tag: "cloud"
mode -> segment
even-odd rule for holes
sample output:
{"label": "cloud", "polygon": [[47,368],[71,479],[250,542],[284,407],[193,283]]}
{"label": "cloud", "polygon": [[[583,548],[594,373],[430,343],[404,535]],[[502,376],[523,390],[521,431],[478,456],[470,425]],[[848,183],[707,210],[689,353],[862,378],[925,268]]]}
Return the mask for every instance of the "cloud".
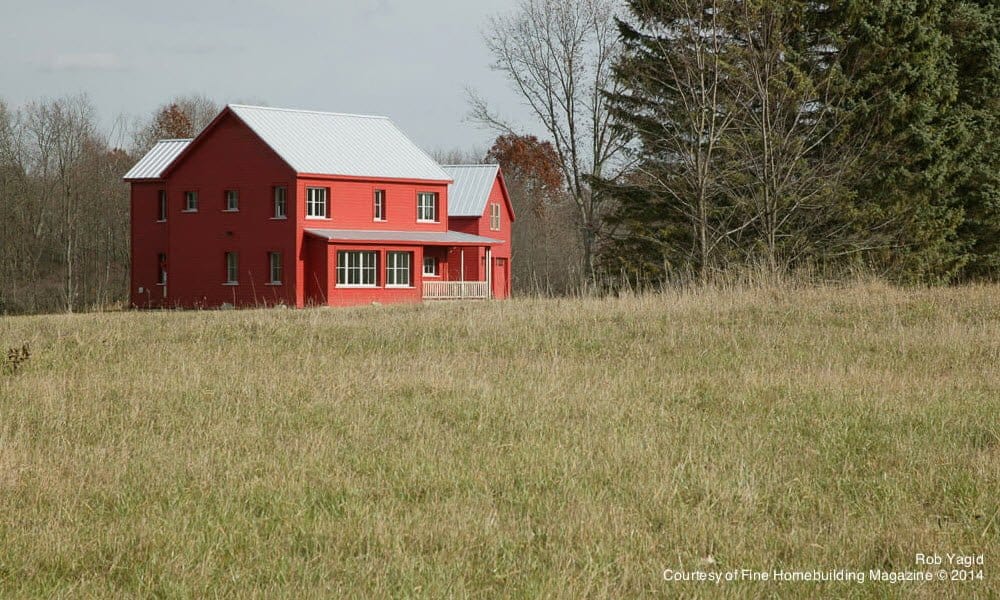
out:
{"label": "cloud", "polygon": [[63,71],[111,71],[125,68],[117,54],[105,52],[96,52],[94,53],[71,53],[57,54],[50,57],[45,65],[46,70]]}

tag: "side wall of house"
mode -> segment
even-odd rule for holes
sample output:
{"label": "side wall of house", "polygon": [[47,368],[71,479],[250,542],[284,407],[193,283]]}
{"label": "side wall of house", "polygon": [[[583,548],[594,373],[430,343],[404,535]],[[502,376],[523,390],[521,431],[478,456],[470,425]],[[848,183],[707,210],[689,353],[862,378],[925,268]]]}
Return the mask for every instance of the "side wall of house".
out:
{"label": "side wall of house", "polygon": [[[296,238],[295,173],[237,117],[230,114],[222,118],[209,133],[194,146],[169,175],[167,183],[169,232],[168,258],[170,265],[168,298],[171,305],[190,307],[216,307],[225,303],[243,306],[285,304],[301,306],[304,293],[299,270],[299,248]],[[287,188],[287,219],[274,219],[274,189],[277,185]],[[279,252],[282,258],[283,282],[279,285],[271,285],[268,258],[270,252]],[[226,252],[236,252],[238,257],[238,285],[226,285]],[[225,211],[226,190],[237,190],[239,197],[238,212]],[[197,212],[184,212],[185,193],[189,191],[198,192]]]}
{"label": "side wall of house", "polygon": [[132,306],[143,308],[153,308],[163,306],[166,300],[164,293],[168,288],[159,282],[160,254],[167,255],[168,233],[169,220],[165,221],[159,220],[159,191],[166,189],[164,181],[141,181],[130,183],[130,238],[131,245],[130,302]]}

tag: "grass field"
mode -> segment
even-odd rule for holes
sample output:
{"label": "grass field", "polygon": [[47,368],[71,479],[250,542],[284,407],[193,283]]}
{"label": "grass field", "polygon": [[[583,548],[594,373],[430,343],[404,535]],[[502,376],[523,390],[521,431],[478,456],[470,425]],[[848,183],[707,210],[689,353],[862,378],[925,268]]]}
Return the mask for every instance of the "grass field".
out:
{"label": "grass field", "polygon": [[[161,596],[165,597],[478,596],[630,597],[635,595],[714,597],[998,597],[1000,583],[1000,286],[913,290],[866,285],[847,288],[712,290],[638,297],[266,311],[114,313],[0,318],[0,347],[29,345],[33,355],[15,372],[0,372],[0,597]],[[680,583],[663,581],[663,570],[916,570],[915,553],[984,554],[983,581],[940,583]]]}

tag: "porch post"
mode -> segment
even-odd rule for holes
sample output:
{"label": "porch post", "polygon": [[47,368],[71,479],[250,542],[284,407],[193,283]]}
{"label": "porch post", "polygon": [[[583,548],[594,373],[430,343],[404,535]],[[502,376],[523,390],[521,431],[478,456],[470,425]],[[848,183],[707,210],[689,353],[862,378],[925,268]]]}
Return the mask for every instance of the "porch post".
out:
{"label": "porch post", "polygon": [[492,265],[491,248],[487,245],[485,248],[486,270],[485,268],[487,285],[487,299],[493,298],[492,289]]}

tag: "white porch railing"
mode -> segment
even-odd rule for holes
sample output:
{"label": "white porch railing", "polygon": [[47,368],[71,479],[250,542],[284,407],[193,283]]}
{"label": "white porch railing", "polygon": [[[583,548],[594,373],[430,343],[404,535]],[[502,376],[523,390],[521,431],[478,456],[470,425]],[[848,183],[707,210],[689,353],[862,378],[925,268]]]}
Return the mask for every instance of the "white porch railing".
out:
{"label": "white porch railing", "polygon": [[488,286],[486,281],[423,281],[423,299],[487,299],[489,294]]}

